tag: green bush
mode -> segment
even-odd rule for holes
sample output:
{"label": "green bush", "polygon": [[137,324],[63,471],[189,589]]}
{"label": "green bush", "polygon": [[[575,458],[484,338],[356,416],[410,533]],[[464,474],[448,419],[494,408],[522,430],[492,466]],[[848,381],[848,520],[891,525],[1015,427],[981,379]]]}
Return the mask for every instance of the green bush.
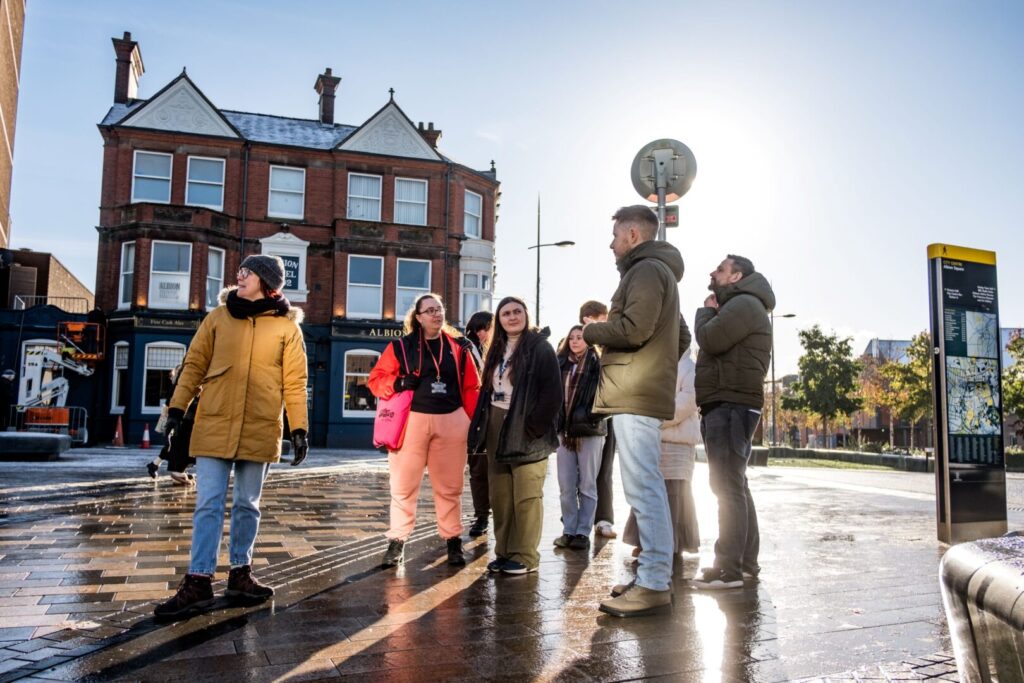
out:
{"label": "green bush", "polygon": [[865,442],[861,450],[865,452],[879,454],[883,452],[884,444],[877,442]]}

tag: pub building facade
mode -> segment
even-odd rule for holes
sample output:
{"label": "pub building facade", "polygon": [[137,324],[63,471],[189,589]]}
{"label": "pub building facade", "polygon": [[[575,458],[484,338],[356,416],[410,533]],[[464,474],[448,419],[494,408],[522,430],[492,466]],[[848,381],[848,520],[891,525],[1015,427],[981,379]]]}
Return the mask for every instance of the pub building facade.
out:
{"label": "pub building facade", "polygon": [[138,80],[144,71],[139,45],[127,34],[113,39],[117,66],[113,105],[98,125],[104,145],[95,303],[107,315],[106,405],[98,406],[97,437],[108,440],[120,415],[128,442],[139,443],[145,426],[154,427],[168,392],[170,371],[181,361],[203,316],[217,306],[220,290],[235,283],[235,274],[244,256],[261,253],[281,256],[286,266],[285,296],[306,313],[303,328],[309,363],[308,397],[313,445],[332,447],[370,447],[375,403],[366,386],[369,371],[389,340],[400,335],[404,315],[418,294],[433,291],[444,296],[449,321],[462,326],[476,310],[490,309],[493,287],[496,210],[500,192],[493,161],[487,171],[475,170],[446,158],[436,147],[442,131],[410,121],[391,94],[384,106],[358,126],[333,122],[339,79],[328,68],[315,79],[320,116],[310,120],[218,109],[184,72],[147,100],[136,98]]}

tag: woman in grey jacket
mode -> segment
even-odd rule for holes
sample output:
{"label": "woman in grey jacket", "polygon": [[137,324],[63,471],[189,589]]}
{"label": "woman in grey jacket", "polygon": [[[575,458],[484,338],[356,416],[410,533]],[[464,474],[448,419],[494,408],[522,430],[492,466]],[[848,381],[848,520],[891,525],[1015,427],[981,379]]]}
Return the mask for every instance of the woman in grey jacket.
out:
{"label": "woman in grey jacket", "polygon": [[536,571],[539,565],[539,546],[543,520],[542,490],[547,471],[547,458],[557,448],[556,421],[561,402],[560,376],[555,352],[544,336],[530,327],[527,309],[521,298],[505,297],[499,304],[482,376],[483,387],[470,428],[468,441],[470,454],[486,452],[488,460],[488,485],[493,518],[496,559],[487,566],[489,571],[510,574],[523,574]]}

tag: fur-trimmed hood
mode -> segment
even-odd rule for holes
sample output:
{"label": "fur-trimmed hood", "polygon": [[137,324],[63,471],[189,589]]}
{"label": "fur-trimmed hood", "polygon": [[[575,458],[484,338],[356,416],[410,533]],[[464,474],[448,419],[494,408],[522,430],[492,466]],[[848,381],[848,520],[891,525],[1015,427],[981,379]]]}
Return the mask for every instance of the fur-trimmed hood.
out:
{"label": "fur-trimmed hood", "polygon": [[[289,302],[289,307],[288,312],[284,316],[299,325],[304,321],[304,310],[295,306]],[[230,292],[236,290],[238,286],[230,286],[222,289],[218,296],[218,301],[220,306],[226,306],[228,296]]]}

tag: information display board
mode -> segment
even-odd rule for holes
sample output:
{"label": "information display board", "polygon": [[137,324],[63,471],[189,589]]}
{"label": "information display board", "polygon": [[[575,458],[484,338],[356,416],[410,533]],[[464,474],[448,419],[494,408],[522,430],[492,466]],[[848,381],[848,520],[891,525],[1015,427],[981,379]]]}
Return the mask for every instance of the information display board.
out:
{"label": "information display board", "polygon": [[931,302],[931,330],[934,347],[933,380],[936,431],[937,495],[940,540],[956,542],[1002,533],[1006,525],[1003,426],[1000,383],[1001,373],[1001,349],[995,252],[933,243],[928,249]]}

